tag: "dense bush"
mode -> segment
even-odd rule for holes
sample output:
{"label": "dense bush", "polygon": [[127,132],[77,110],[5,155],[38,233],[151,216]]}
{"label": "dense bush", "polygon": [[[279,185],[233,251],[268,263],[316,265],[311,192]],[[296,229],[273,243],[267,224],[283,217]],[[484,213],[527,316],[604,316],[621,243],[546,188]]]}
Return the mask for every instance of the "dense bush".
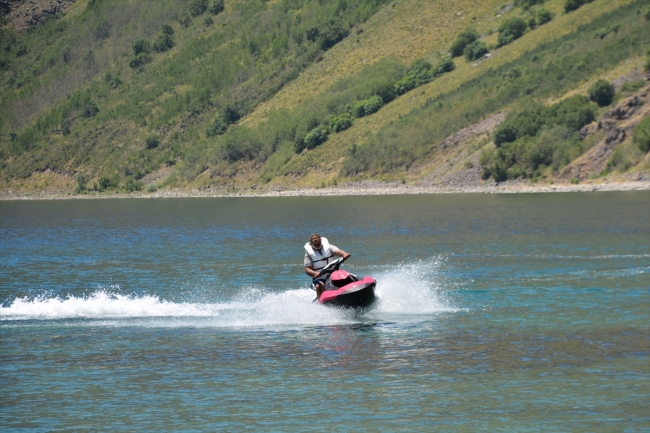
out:
{"label": "dense bush", "polygon": [[190,14],[194,17],[198,16],[204,13],[208,8],[209,4],[208,0],[191,0],[188,6]]}
{"label": "dense bush", "polygon": [[95,101],[91,99],[86,102],[82,108],[82,114],[84,118],[88,118],[96,116],[99,111],[99,109]]}
{"label": "dense bush", "polygon": [[633,140],[640,150],[644,152],[650,152],[650,117],[646,116],[635,128],[633,132]]}
{"label": "dense bush", "polygon": [[101,191],[109,189],[114,189],[118,187],[119,183],[119,178],[117,175],[109,176],[104,175],[100,177],[99,182],[99,190]]}
{"label": "dense bush", "polygon": [[128,177],[125,182],[124,189],[129,192],[140,191],[144,188],[144,185],[142,181],[136,180],[132,177]]}
{"label": "dense bush", "polygon": [[495,132],[495,144],[498,148],[492,152],[485,152],[480,159],[483,169],[482,175],[485,179],[492,177],[498,181],[523,177],[534,177],[540,175],[540,170],[551,166],[557,169],[571,160],[577,152],[573,149],[579,147],[578,132],[581,128],[595,119],[595,108],[586,97],[578,95],[566,99],[549,107],[539,105],[523,110],[511,113]]}
{"label": "dense bush", "polygon": [[306,135],[304,139],[304,144],[307,149],[312,149],[318,146],[326,141],[328,137],[329,132],[327,128],[323,126],[320,126],[315,128]]}
{"label": "dense bush", "polygon": [[330,121],[329,125],[332,132],[340,132],[345,130],[351,127],[353,123],[352,116],[346,112],[338,116],[333,117]]}
{"label": "dense bush", "polygon": [[261,151],[263,147],[263,143],[259,139],[255,132],[248,128],[241,126],[233,126],[224,136],[223,153],[222,158],[231,163],[243,160],[252,160],[256,158],[262,159]]}
{"label": "dense bush", "polygon": [[327,50],[343,39],[349,34],[349,30],[345,26],[341,19],[329,19],[316,26],[309,28],[306,32],[306,38],[310,41],[314,42],[318,41],[319,45],[323,50]]}
{"label": "dense bush", "polygon": [[212,137],[217,135],[221,135],[225,133],[228,127],[225,121],[220,117],[212,122],[206,129],[206,137]]}
{"label": "dense bush", "polygon": [[513,17],[504,20],[499,27],[498,45],[502,46],[506,45],[519,38],[525,33],[527,27],[526,22],[522,19],[517,17]]}
{"label": "dense bush", "polygon": [[483,41],[477,40],[472,43],[467,45],[464,50],[464,54],[467,61],[474,61],[480,59],[490,52],[489,51],[486,45]]}
{"label": "dense bush", "polygon": [[377,95],[375,95],[363,101],[364,111],[365,115],[367,116],[376,112],[383,106],[383,101],[381,97]]}
{"label": "dense bush", "polygon": [[544,125],[563,125],[572,130],[577,131],[595,119],[595,108],[585,96],[577,95],[566,99],[549,107],[539,105],[509,114],[505,121],[501,123],[495,132],[494,143],[498,147],[505,143],[513,142],[518,139],[526,136],[530,137],[535,136]]}
{"label": "dense bush", "polygon": [[209,12],[214,15],[221,13],[224,9],[225,5],[224,4],[224,0],[214,0],[212,4],[210,5]]}
{"label": "dense bush", "polygon": [[589,97],[592,101],[596,102],[600,106],[606,106],[611,104],[615,95],[615,89],[613,85],[607,81],[602,79],[600,79],[590,87],[588,91]]}
{"label": "dense bush", "polygon": [[144,68],[144,66],[152,61],[152,58],[150,54],[141,52],[130,60],[129,66],[137,71],[141,72]]}
{"label": "dense bush", "polygon": [[160,53],[165,52],[169,50],[174,47],[175,43],[172,35],[165,33],[160,33],[154,42],[153,47],[155,51]]}
{"label": "dense bush", "polygon": [[146,147],[148,149],[152,149],[157,148],[160,142],[159,137],[155,135],[152,135],[147,137],[145,141]]}
{"label": "dense bush", "polygon": [[136,56],[141,53],[150,53],[151,51],[151,46],[150,42],[146,39],[140,39],[132,43],[132,48],[134,56]]}
{"label": "dense bush", "polygon": [[553,17],[552,13],[549,10],[545,9],[540,9],[537,15],[537,24],[539,25],[543,25],[551,21],[552,21]]}
{"label": "dense bush", "polygon": [[450,51],[450,55],[453,57],[458,57],[464,54],[465,47],[470,44],[477,40],[479,36],[475,29],[467,29],[459,35],[456,39],[452,44]]}
{"label": "dense bush", "polygon": [[520,6],[526,9],[531,7],[535,5],[542,4],[546,1],[544,0],[515,0],[515,3],[514,1],[515,6]]}
{"label": "dense bush", "polygon": [[427,60],[417,60],[407,71],[405,77],[395,83],[394,87],[395,91],[399,96],[413,89],[429,82],[441,75],[447,72],[454,70],[455,66],[451,58],[445,57],[434,67]]}
{"label": "dense bush", "polygon": [[590,3],[594,0],[566,0],[564,8],[566,13],[573,11],[579,8],[583,5],[589,3]]}

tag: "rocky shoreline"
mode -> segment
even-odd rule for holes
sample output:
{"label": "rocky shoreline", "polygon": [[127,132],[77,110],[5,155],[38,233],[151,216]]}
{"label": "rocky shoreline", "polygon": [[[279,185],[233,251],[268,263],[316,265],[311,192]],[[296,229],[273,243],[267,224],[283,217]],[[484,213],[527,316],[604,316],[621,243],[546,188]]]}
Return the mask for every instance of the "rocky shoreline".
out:
{"label": "rocky shoreline", "polygon": [[589,192],[600,191],[650,191],[650,178],[646,176],[639,176],[635,179],[573,184],[538,184],[521,181],[515,181],[499,183],[487,183],[475,186],[434,186],[408,185],[394,182],[362,181],[321,188],[288,188],[269,185],[241,190],[223,187],[184,189],[168,189],[151,192],[144,191],[129,193],[92,192],[84,194],[79,194],[44,191],[32,193],[6,191],[0,192],[0,200],[59,200],[82,199],[137,198],[222,197],[296,197],[341,196],[397,195],[428,194],[457,194],[461,193],[488,194],[547,193]]}

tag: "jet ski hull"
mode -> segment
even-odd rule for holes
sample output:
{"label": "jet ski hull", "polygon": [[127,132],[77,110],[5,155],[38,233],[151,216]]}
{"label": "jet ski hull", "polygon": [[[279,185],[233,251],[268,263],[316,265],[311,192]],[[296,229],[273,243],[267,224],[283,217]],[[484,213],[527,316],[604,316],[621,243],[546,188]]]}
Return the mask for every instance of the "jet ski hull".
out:
{"label": "jet ski hull", "polygon": [[356,308],[361,309],[368,308],[378,300],[375,294],[376,280],[370,277],[364,277],[363,280],[356,281],[336,290],[327,290],[322,293],[318,302],[323,305],[342,308]]}

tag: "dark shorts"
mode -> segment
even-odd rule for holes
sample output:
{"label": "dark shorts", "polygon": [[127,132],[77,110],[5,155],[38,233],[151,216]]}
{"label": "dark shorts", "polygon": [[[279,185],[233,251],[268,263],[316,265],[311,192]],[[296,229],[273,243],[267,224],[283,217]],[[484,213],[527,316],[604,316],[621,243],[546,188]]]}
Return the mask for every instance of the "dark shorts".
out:
{"label": "dark shorts", "polygon": [[313,279],[312,282],[315,286],[316,285],[320,282],[322,282],[324,285],[328,277],[324,276],[320,276],[318,277]]}

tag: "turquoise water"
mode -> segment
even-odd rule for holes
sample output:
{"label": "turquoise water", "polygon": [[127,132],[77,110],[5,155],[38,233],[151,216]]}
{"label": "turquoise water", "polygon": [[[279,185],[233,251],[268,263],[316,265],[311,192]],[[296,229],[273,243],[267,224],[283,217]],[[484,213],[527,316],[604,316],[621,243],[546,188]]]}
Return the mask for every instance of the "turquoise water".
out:
{"label": "turquoise water", "polygon": [[[530,195],[458,195],[298,198],[147,199],[0,202],[0,429],[4,432],[78,431],[493,431],[650,431],[650,192],[619,192]],[[309,281],[301,269],[302,246],[314,230],[352,254],[347,270],[378,279],[379,306],[366,314],[350,314],[313,304]]]}

